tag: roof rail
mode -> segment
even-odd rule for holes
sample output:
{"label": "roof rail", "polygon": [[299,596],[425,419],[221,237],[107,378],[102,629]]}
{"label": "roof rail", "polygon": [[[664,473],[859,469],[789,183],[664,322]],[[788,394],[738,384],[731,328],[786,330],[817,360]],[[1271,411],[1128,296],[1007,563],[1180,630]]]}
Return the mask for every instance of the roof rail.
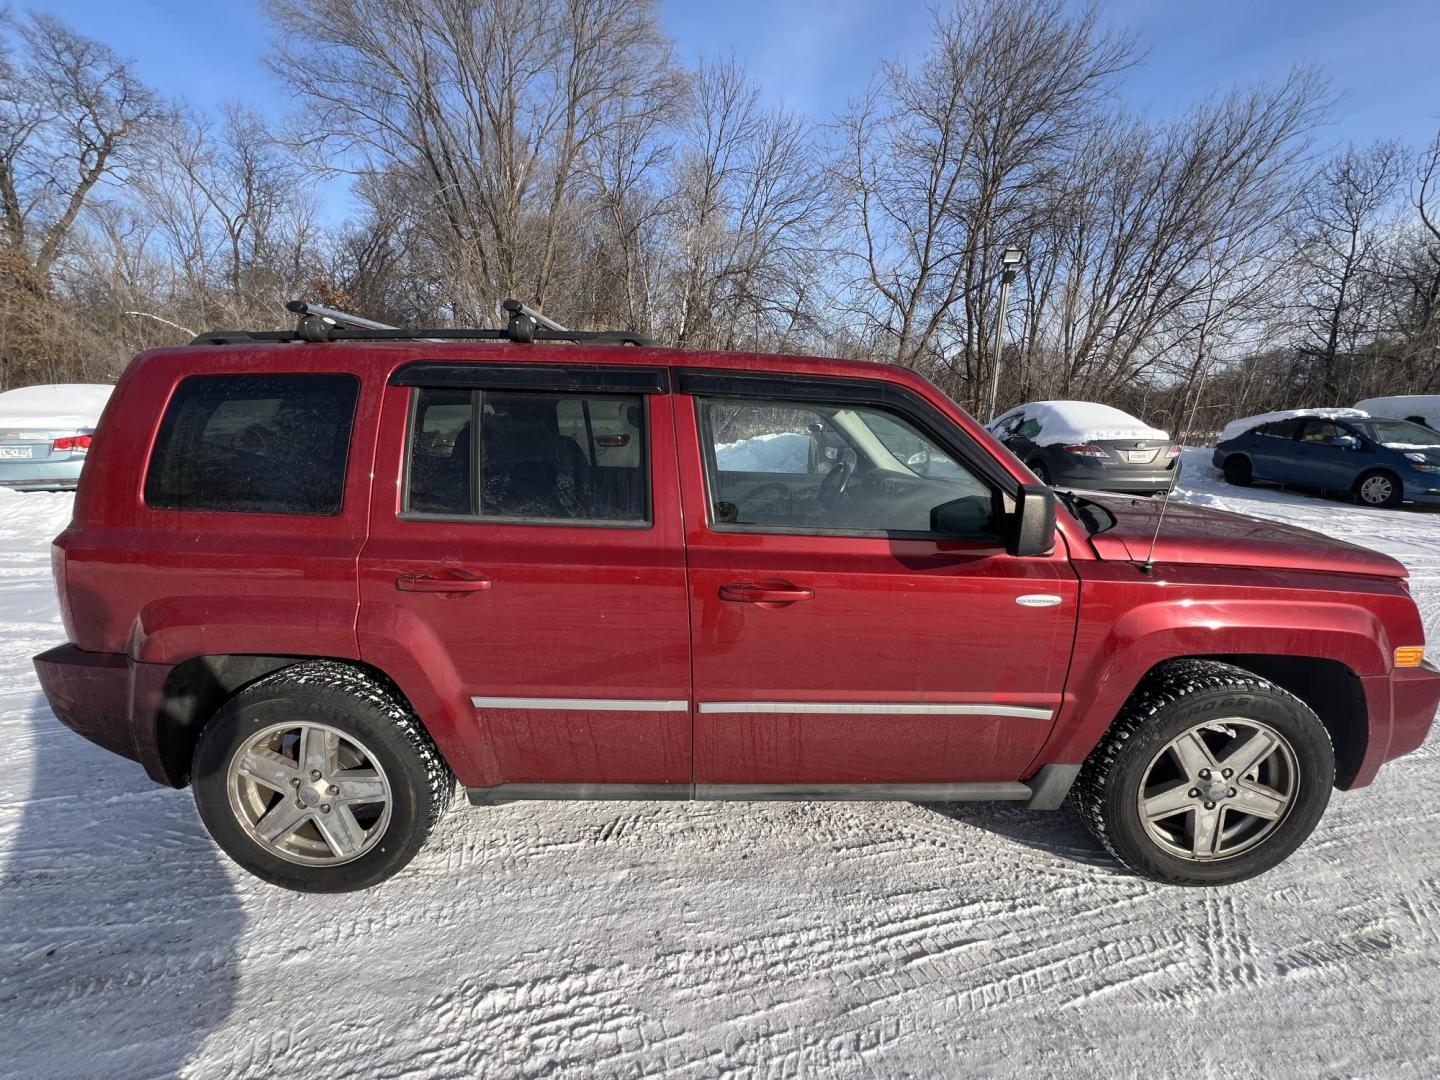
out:
{"label": "roof rail", "polygon": [[538,341],[567,341],[581,343],[646,346],[655,344],[653,338],[630,331],[580,331],[568,329],[518,300],[506,299],[502,306],[509,316],[505,329],[473,328],[401,328],[299,300],[288,301],[286,308],[299,317],[294,331],[210,331],[194,336],[193,345],[269,342],[329,342],[349,340],[505,340],[526,344]]}

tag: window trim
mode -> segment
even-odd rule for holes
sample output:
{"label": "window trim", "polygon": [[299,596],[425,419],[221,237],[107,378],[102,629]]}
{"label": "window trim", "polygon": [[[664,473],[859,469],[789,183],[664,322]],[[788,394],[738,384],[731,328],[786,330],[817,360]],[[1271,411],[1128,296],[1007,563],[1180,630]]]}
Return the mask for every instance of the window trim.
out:
{"label": "window trim", "polygon": [[[174,513],[238,515],[284,519],[303,518],[338,518],[344,514],[349,493],[351,457],[353,453],[356,422],[359,411],[363,385],[359,376],[349,371],[324,370],[320,371],[250,371],[194,372],[184,375],[173,384],[154,429],[140,480],[139,502],[147,511],[159,513]],[[281,378],[282,377],[320,377],[348,379],[354,385],[354,394],[348,414],[344,451],[339,470],[340,482],[339,502],[333,511],[319,512],[291,510],[265,510],[159,505],[150,501],[148,491],[163,428],[185,384],[196,380]]]}
{"label": "window trim", "polygon": [[[539,389],[504,387],[458,386],[399,383],[409,388],[404,435],[404,450],[401,465],[400,505],[396,515],[399,521],[416,522],[589,528],[646,531],[655,529],[653,485],[653,444],[649,395],[630,390],[609,392],[640,397],[642,432],[646,452],[642,455],[644,519],[582,519],[483,514],[480,487],[483,463],[483,438],[480,434],[483,417],[484,397],[487,392],[542,394],[579,397],[589,396],[590,391],[581,389]],[[471,422],[474,435],[471,441],[471,484],[476,510],[473,514],[429,513],[409,509],[414,441],[413,437],[420,394],[427,390],[463,390],[471,395]]]}
{"label": "window trim", "polygon": [[[778,526],[719,522],[715,520],[712,478],[719,472],[714,439],[703,406],[708,402],[748,401],[771,404],[777,399],[769,394],[740,394],[697,392],[692,395],[696,429],[700,442],[707,531],[718,534],[736,534],[836,537],[974,545],[976,552],[1003,549],[1007,541],[1003,534],[990,538],[925,530],[835,529],[806,526]],[[836,399],[823,394],[786,394],[783,399],[794,401],[797,406],[842,407],[866,406],[903,420],[968,468],[970,463],[954,444],[897,405]],[[1003,519],[1003,490],[978,471],[969,469],[977,481],[990,487],[996,513]]]}
{"label": "window trim", "polygon": [[669,393],[669,379],[667,369],[614,364],[502,364],[468,361],[415,360],[401,365],[388,378],[389,385],[433,389],[457,389],[532,392],[584,392],[595,395],[648,395]]}

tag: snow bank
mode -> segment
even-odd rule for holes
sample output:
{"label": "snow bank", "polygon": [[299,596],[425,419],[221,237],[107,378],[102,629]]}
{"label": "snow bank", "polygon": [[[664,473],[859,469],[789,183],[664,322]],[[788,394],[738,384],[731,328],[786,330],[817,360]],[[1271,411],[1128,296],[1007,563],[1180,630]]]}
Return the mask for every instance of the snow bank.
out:
{"label": "snow bank", "polygon": [[71,429],[94,428],[114,388],[111,384],[77,384],[49,384],[24,387],[0,393],[0,426],[20,428]]}
{"label": "snow bank", "polygon": [[1372,416],[1393,419],[1406,419],[1413,416],[1423,417],[1428,426],[1434,427],[1440,423],[1440,395],[1405,395],[1382,397],[1362,400],[1356,403],[1355,408],[1366,412]]}
{"label": "snow bank", "polygon": [[1261,424],[1299,417],[1313,417],[1337,419],[1352,418],[1364,418],[1371,414],[1356,408],[1311,408],[1307,409],[1279,410],[1237,419],[1225,425],[1218,441],[1222,442],[1239,436]]}
{"label": "snow bank", "polygon": [[1038,445],[1058,445],[1117,439],[1129,439],[1162,441],[1171,438],[1167,431],[1151,427],[1135,417],[1111,406],[1093,402],[1075,401],[1043,401],[1024,406],[1025,417],[1040,419],[1040,431],[1032,440]]}
{"label": "snow bank", "polygon": [[720,470],[783,473],[803,473],[808,472],[810,436],[795,432],[772,432],[716,446],[717,465]]}

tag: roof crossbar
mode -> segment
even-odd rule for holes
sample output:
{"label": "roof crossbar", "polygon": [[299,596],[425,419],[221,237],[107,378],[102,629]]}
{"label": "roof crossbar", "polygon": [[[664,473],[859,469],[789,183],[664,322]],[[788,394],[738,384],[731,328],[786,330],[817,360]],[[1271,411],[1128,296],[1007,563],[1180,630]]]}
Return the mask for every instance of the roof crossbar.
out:
{"label": "roof crossbar", "polygon": [[291,301],[285,307],[300,318],[294,331],[211,331],[195,336],[191,345],[272,342],[329,342],[355,340],[489,340],[529,343],[548,341],[643,346],[654,345],[653,338],[630,331],[580,331],[568,329],[517,300],[507,298],[502,307],[510,315],[505,329],[475,328],[401,328],[299,300]]}

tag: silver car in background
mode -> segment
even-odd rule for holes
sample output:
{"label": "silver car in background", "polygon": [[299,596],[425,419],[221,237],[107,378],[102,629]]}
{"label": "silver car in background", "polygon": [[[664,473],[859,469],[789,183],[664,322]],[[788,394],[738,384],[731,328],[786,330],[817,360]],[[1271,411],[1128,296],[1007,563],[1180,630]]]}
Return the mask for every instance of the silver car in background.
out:
{"label": "silver car in background", "polygon": [[114,386],[106,384],[50,384],[24,387],[0,393],[0,486],[22,491],[73,490],[77,486],[94,430]]}
{"label": "silver car in background", "polygon": [[1174,484],[1181,449],[1166,430],[1153,428],[1128,413],[1102,403],[1079,401],[1038,401],[1007,410],[986,427],[1044,483],[1057,487],[1086,489],[1138,495],[1157,495],[1169,490]]}

